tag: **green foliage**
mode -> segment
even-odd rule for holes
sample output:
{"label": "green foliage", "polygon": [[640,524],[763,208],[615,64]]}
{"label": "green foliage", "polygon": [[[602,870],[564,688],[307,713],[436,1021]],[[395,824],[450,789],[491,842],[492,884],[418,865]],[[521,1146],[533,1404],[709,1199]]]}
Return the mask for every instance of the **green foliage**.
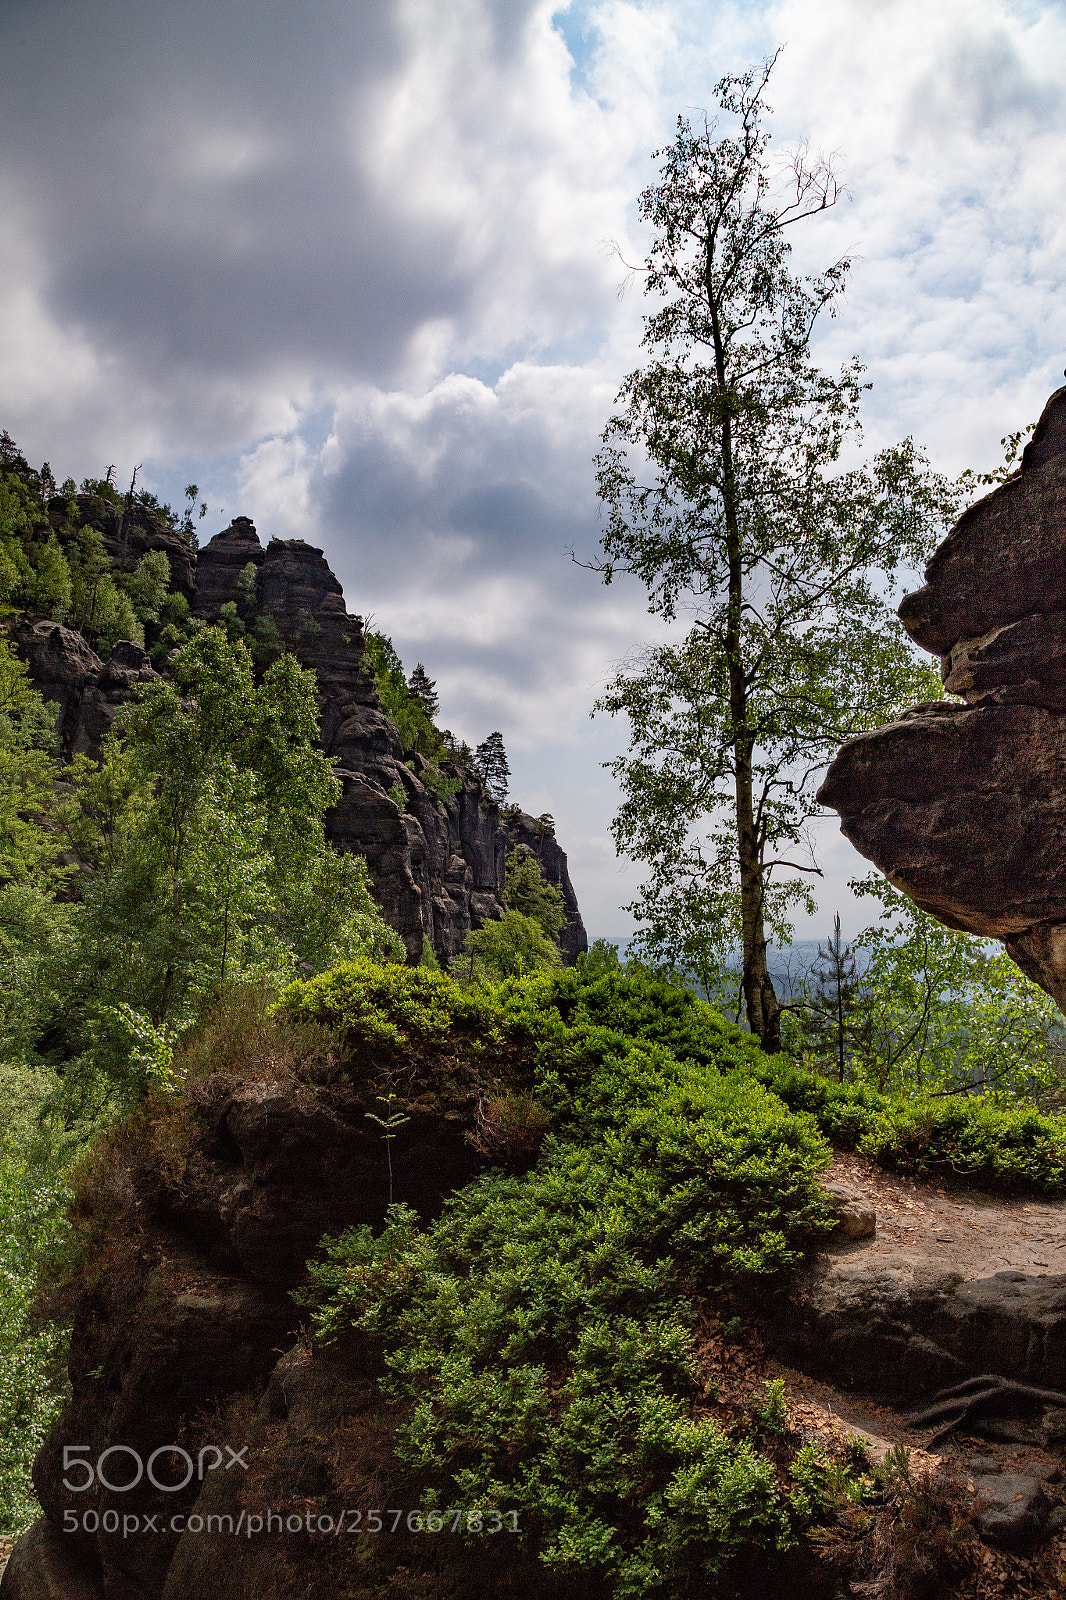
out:
{"label": "green foliage", "polygon": [[0,1217],[4,1223],[0,1240],[0,1533],[16,1536],[40,1515],[30,1476],[33,1459],[62,1407],[68,1389],[64,1367],[66,1329],[40,1320],[34,1311],[39,1263],[56,1248],[64,1233],[70,1161],[85,1139],[85,1128],[57,1132],[41,1119],[52,1089],[51,1074],[19,1063],[4,1052],[0,1060],[0,1088],[5,1108],[5,1133],[0,1142]]}
{"label": "green foliage", "polygon": [[998,486],[1012,477],[1020,469],[1016,465],[1029,435],[1035,431],[1036,423],[1031,423],[1024,428],[1013,431],[1001,438],[1000,444],[1004,451],[1004,461],[1000,466],[989,472],[978,473],[968,467],[961,475],[961,482],[966,489],[972,486]]}
{"label": "green foliage", "polygon": [[365,657],[374,675],[381,709],[398,727],[405,752],[415,751],[435,762],[446,755],[442,740],[418,696],[409,688],[400,659],[388,636],[368,630],[364,637]]}
{"label": "green foliage", "polygon": [[143,1051],[131,1050],[129,1030],[119,1019],[124,1006],[159,1028],[183,1027],[227,984],[252,979],[287,980],[300,965],[311,971],[357,953],[400,956],[403,949],[370,900],[365,863],[338,856],[324,840],[322,816],[340,790],[329,763],[316,748],[317,714],[313,678],[286,655],[255,684],[248,650],[215,627],[201,632],[172,659],[173,680],[147,683],[106,742],[100,764],[78,758],[71,769],[73,797],[60,813],[64,839],[82,862],[71,945],[60,948],[42,967],[40,982],[51,998],[50,1034],[68,1056],[81,1056],[107,1076],[134,1088],[144,1081]]}
{"label": "green foliage", "polygon": [[995,1105],[986,1097],[955,1096],[943,1098],[893,1096],[865,1134],[859,1149],[883,1164],[902,1167],[922,1174],[947,1171],[977,1179],[993,1187],[1061,1193],[1066,1186],[1066,1127],[1061,1119],[1044,1116],[1035,1110]]}
{"label": "green foliage", "polygon": [[70,616],[75,602],[75,592],[70,566],[53,532],[44,544],[36,547],[29,553],[30,571],[25,575],[21,596],[26,608],[32,616],[63,622]]}
{"label": "green foliage", "polygon": [[407,681],[407,686],[410,693],[419,703],[430,722],[434,721],[439,712],[439,701],[434,680],[430,679],[423,664],[418,663]]}
{"label": "green foliage", "polygon": [[501,731],[493,731],[477,748],[473,758],[473,766],[483,783],[491,799],[501,806],[506,802],[510,777],[511,776]]}
{"label": "green foliage", "polygon": [[396,1207],[380,1240],[361,1228],[339,1240],[315,1275],[330,1298],[316,1319],[325,1338],[352,1320],[387,1343],[390,1394],[413,1407],[399,1449],[425,1482],[424,1503],[514,1507],[549,1567],[607,1577],[618,1595],[641,1595],[713,1576],[743,1545],[773,1545],[786,1535],[787,1523],[771,1465],[746,1444],[729,1441],[714,1421],[691,1415],[696,1394],[690,1311],[672,1283],[671,1262],[651,1259],[611,1195],[611,1169],[577,1150],[557,1153],[527,1180],[499,1179],[467,1188],[435,1229],[419,1234],[411,1211]]}
{"label": "green foliage", "polygon": [[567,1025],[608,1029],[629,1039],[664,1048],[680,1062],[726,1071],[763,1072],[767,1059],[751,1035],[725,1019],[717,1009],[699,999],[690,990],[632,963],[625,971],[617,964],[584,962],[558,974],[545,991],[542,1003],[551,1006]]}
{"label": "green foliage", "polygon": [[509,908],[499,920],[485,922],[469,934],[464,947],[464,954],[469,956],[470,973],[486,976],[493,981],[561,967],[561,958],[558,947],[545,932],[541,920]]}
{"label": "green foliage", "polygon": [[493,990],[463,989],[439,970],[384,964],[365,959],[341,963],[313,978],[292,983],[281,995],[277,1007],[294,1020],[323,1024],[335,1032],[352,1066],[364,1058],[377,1069],[413,1059],[423,1065],[436,1060],[447,1061],[462,1071],[516,1055],[506,1015]]}
{"label": "green foliage", "polygon": [[[428,1037],[441,1052],[454,1017],[458,1047],[516,1048],[532,1061],[537,1099],[552,1108],[556,1129],[535,1170],[521,1179],[492,1174],[457,1193],[439,1222],[421,1232],[410,1209],[395,1206],[379,1239],[361,1227],[330,1244],[325,1261],[313,1266],[318,1334],[331,1339],[354,1322],[385,1345],[389,1395],[407,1407],[399,1450],[423,1483],[425,1505],[514,1506],[550,1568],[605,1577],[617,1595],[695,1592],[744,1548],[775,1545],[791,1537],[790,1510],[772,1464],[747,1441],[730,1437],[701,1409],[693,1333],[701,1298],[720,1285],[772,1273],[794,1261],[806,1241],[829,1227],[816,1181],[830,1154],[809,1118],[794,1115],[752,1079],[729,1069],[753,1043],[727,1024],[705,1027],[699,1002],[645,978],[543,974],[465,993],[447,980],[358,969],[340,979],[328,974],[297,990],[302,1004],[332,992],[339,1000],[296,1013],[354,1028],[361,1046],[404,1049]],[[656,993],[669,1003],[663,1033],[689,1037],[716,1065],[683,1062],[643,1036]],[[780,1404],[770,1395],[766,1415],[775,1426]],[[634,1031],[602,1025],[606,1016]]]}
{"label": "green foliage", "polygon": [[586,951],[580,952],[576,958],[575,964],[582,973],[601,975],[605,973],[616,973],[621,971],[621,962],[617,947],[612,941],[598,937]]}
{"label": "green foliage", "polygon": [[7,639],[0,638],[0,885],[37,879],[59,852],[60,844],[44,820],[52,805],[56,772],[56,710],[32,687],[27,670]]}
{"label": "green foliage", "polygon": [[[853,890],[880,903],[881,917],[854,940],[851,948],[866,958],[840,992],[839,1031],[834,1017],[832,1051],[838,1076],[865,1082],[887,1091],[939,1093],[976,1090],[1004,1099],[1024,1100],[1056,1081],[1062,1049],[1057,1040],[1062,1018],[1050,998],[1023,974],[1005,953],[970,935],[944,927],[876,874],[852,885]],[[791,1014],[784,1039],[792,1055],[825,1056],[825,1037],[817,1015],[804,1007]],[[851,959],[841,948],[840,960]]]}
{"label": "green foliage", "polygon": [[871,1486],[869,1478],[854,1469],[865,1463],[836,1460],[830,1456],[821,1440],[812,1440],[802,1446],[789,1467],[790,1489],[789,1497],[793,1510],[805,1519],[813,1522],[823,1519],[825,1514],[848,1504],[860,1502],[869,1495]]}
{"label": "green foliage", "polygon": [[[1030,1103],[1011,1103],[992,1094],[942,1094],[884,1093],[866,1082],[841,1083],[789,1061],[784,1055],[766,1056],[754,1039],[690,992],[642,970],[593,975],[577,966],[537,983],[537,1006],[542,1017],[554,1011],[573,1033],[592,1038],[598,1029],[668,1052],[676,1064],[672,1070],[713,1069],[759,1081],[789,1110],[810,1117],[836,1148],[857,1149],[885,1165],[917,1173],[959,1175],[992,1188],[1062,1192],[1066,1187],[1066,1119],[1039,1113]],[[509,1015],[516,1021],[522,1005],[517,987],[508,1004]],[[565,1074],[558,1091],[563,1098],[573,1091]],[[530,1015],[524,1024],[531,1036],[536,1028]],[[588,1116],[593,1109],[585,1093],[581,1098]]]}
{"label": "green foliage", "polygon": [[385,1393],[400,1410],[398,1453],[421,1485],[423,1506],[513,1507],[548,1569],[602,1583],[618,1596],[728,1592],[730,1561],[741,1552],[782,1546],[869,1493],[869,1479],[816,1444],[803,1447],[782,1473],[753,1440],[780,1437],[786,1422],[783,1385],[771,1381],[745,1427],[726,1429],[709,1411],[694,1336],[706,1307],[721,1290],[780,1272],[830,1226],[817,1181],[830,1156],[819,1126],[839,1142],[918,1171],[955,1170],[994,1184],[1062,1191],[1066,1184],[1066,1126],[971,1095],[912,1101],[790,1067],[690,993],[655,974],[604,962],[463,990],[441,975],[361,965],[296,986],[284,1003],[298,1016],[338,1028],[352,1059],[503,1060],[530,1072],[534,1100],[552,1120],[537,1166],[520,1178],[491,1172],[455,1195],[438,1221],[424,1228],[405,1206],[393,1206],[380,1236],[360,1227],[329,1243],[308,1291],[318,1337],[332,1340],[353,1326],[379,1341],[386,1363]]}
{"label": "green foliage", "polygon": [[[406,763],[435,800],[442,803],[460,790],[462,780],[441,770],[441,762],[455,760],[455,749],[433,724],[438,705],[435,687],[420,663],[409,680],[405,679],[402,664],[389,638],[381,633],[367,631],[364,636],[365,657],[374,675],[379,701],[383,711],[397,726],[405,752],[411,757]],[[388,791],[402,810],[407,808],[407,798],[400,799],[395,785]]]}
{"label": "green foliage", "polygon": [[25,1156],[9,1132],[0,1149],[0,1216],[4,1220],[0,1249],[0,1534],[17,1535],[41,1514],[29,1477],[33,1460],[62,1407],[65,1387],[62,1360],[65,1340],[62,1329],[34,1322],[32,1311],[38,1259],[60,1235],[66,1194],[64,1185]]}
{"label": "green foliage", "polygon": [[432,762],[426,762],[417,773],[423,785],[435,799],[443,803],[449,798],[460,791],[462,784],[460,777],[449,777]]}
{"label": "green foliage", "polygon": [[1063,1193],[1066,1188],[1066,1123],[1062,1118],[1044,1115],[1031,1106],[1002,1104],[989,1095],[960,1094],[948,1095],[883,1094],[866,1084],[838,1084],[816,1073],[790,1066],[781,1058],[768,1058],[754,1068],[755,1075],[790,1108],[809,1113],[833,1144],[868,1155],[881,1164],[922,1175],[955,1175],[994,1189]]}
{"label": "green foliage", "polygon": [[105,661],[120,638],[144,644],[144,632],[129,594],[115,581],[101,535],[92,526],[80,526],[66,542],[65,552],[71,575],[72,595],[67,621],[69,625],[79,630]]}
{"label": "green foliage", "polygon": [[507,853],[505,868],[505,883],[504,900],[508,910],[515,911],[535,921],[549,939],[557,940],[566,925],[567,917],[562,890],[545,879],[541,866],[535,855],[526,847],[515,847]]}
{"label": "green foliage", "polygon": [[169,558],[163,550],[151,550],[144,555],[132,574],[123,574],[117,581],[129,596],[134,614],[141,625],[158,623],[165,603],[170,592],[171,575]]}
{"label": "green foliage", "polygon": [[769,1050],[777,1049],[779,1004],[765,962],[766,939],[788,942],[792,907],[811,902],[803,874],[812,870],[805,826],[816,808],[814,774],[845,737],[881,722],[925,681],[889,600],[897,573],[925,562],[958,498],[910,440],[883,451],[868,465],[839,466],[860,433],[861,365],[853,360],[835,377],[812,365],[809,344],[813,324],[843,290],[849,263],[843,259],[818,276],[795,275],[788,263],[793,224],[826,210],[838,193],[831,169],[798,156],[783,187],[771,173],[763,98],[771,63],[716,86],[725,125],[679,121],[656,182],[639,197],[639,213],[653,232],[643,283],[657,306],[645,320],[646,364],[625,378],[597,460],[598,489],[607,513],[602,575],[631,572],[646,586],[650,611],[672,619],[680,608],[695,618],[686,640],[650,648],[618,674],[597,707],[629,720],[630,753],[608,764],[622,785],[623,803],[613,828],[618,850],[647,866],[646,884],[633,905],[645,951],[697,975],[709,995],[740,946],[748,1022]]}

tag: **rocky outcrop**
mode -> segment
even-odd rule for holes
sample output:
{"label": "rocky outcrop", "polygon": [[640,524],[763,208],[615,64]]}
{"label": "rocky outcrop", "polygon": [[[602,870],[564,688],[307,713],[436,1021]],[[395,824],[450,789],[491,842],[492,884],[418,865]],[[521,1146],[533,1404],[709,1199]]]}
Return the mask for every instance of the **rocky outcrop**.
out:
{"label": "rocky outcrop", "polygon": [[568,874],[566,856],[558,844],[552,827],[544,820],[519,811],[509,813],[506,818],[507,848],[525,847],[537,858],[546,881],[562,889],[567,921],[559,940],[565,961],[573,961],[579,953],[587,949],[587,939],[581,918],[576,895]]}
{"label": "rocky outcrop", "polygon": [[[191,600],[196,590],[194,571],[195,559],[192,547],[182,536],[165,525],[149,506],[117,504],[99,495],[79,494],[75,498],[80,526],[93,526],[101,535],[105,551],[117,568],[131,572],[146,553],[161,549],[168,557],[172,586]],[[55,496],[49,503],[49,520],[54,530],[62,530],[70,519],[70,502],[62,496]]]}
{"label": "rocky outcrop", "polygon": [[[413,1489],[397,1499],[404,1475],[391,1450],[391,1420],[377,1384],[384,1371],[375,1341],[353,1334],[341,1349],[310,1347],[304,1310],[289,1294],[324,1237],[362,1223],[380,1226],[391,1197],[414,1206],[425,1219],[439,1214],[448,1195],[490,1165],[477,1142],[483,1096],[528,1084],[528,1068],[513,1060],[463,1064],[448,1049],[380,1061],[363,1045],[323,1056],[314,1035],[247,1017],[242,1039],[254,1072],[229,1076],[209,1043],[210,1069],[162,1108],[141,1110],[99,1145],[73,1208],[81,1255],[61,1294],[71,1319],[70,1400],[36,1459],[33,1482],[45,1516],[23,1537],[0,1587],[3,1600],[141,1600],[198,1595],[257,1600],[268,1595],[370,1595],[357,1580],[366,1555],[355,1527],[342,1545],[299,1535],[302,1514],[374,1506],[418,1506]],[[406,1122],[388,1147],[370,1117],[385,1082],[399,1086]],[[268,1505],[294,1524],[247,1525],[244,1539],[231,1530]],[[318,1564],[323,1546],[338,1569]],[[402,1534],[394,1549],[418,1551]]]}
{"label": "rocky outcrop", "polygon": [[118,709],[129,699],[135,686],[157,677],[145,650],[133,641],[117,642],[106,665],[87,644],[81,634],[49,620],[21,624],[14,635],[38,690],[60,709],[56,727],[67,759],[79,754],[96,755]]}
{"label": "rocky outcrop", "polygon": [[[457,956],[472,928],[501,915],[506,851],[515,843],[527,843],[539,859],[547,879],[562,889],[569,920],[561,942],[566,961],[588,947],[564,853],[545,824],[520,812],[505,816],[469,766],[447,762],[433,768],[420,754],[406,755],[397,727],[380,709],[374,679],[365,666],[362,618],[348,613],[340,585],[320,550],[302,540],[272,540],[264,548],[250,519],[241,516],[197,553],[140,507],[124,512],[99,497],[80,496],[79,513],[99,529],[111,558],[131,569],[147,549],[166,549],[175,583],[191,598],[194,615],[211,623],[230,605],[232,621],[244,627],[262,665],[284,647],[317,675],[321,746],[334,760],[344,793],[327,820],[327,832],[338,848],[364,856],[383,915],[400,935],[412,962],[429,949],[444,963]],[[120,641],[105,665],[76,632],[45,621],[24,624],[17,635],[37,687],[60,707],[60,731],[66,755],[97,754],[116,710],[137,685],[155,674],[141,647]],[[67,501],[53,501],[55,519],[66,514]]]}
{"label": "rocky outcrop", "polygon": [[858,1245],[828,1254],[797,1281],[787,1300],[770,1318],[770,1336],[775,1348],[805,1370],[832,1378],[837,1385],[897,1400],[917,1401],[974,1373],[992,1372],[1051,1390],[1066,1388],[1066,1277],[1003,1271],[968,1281],[949,1258],[921,1259],[902,1250],[889,1259],[872,1259]]}
{"label": "rocky outcrop", "polygon": [[915,706],[897,722],[846,742],[829,769],[818,799],[840,812],[843,833],[916,903],[949,926],[1003,941],[1011,956],[1061,1005],[1066,1005],[1066,392],[1053,393],[1025,451],[1019,471],[965,513],[929,562],[924,587],[904,600],[899,616],[919,645],[939,656],[946,689],[963,700]]}

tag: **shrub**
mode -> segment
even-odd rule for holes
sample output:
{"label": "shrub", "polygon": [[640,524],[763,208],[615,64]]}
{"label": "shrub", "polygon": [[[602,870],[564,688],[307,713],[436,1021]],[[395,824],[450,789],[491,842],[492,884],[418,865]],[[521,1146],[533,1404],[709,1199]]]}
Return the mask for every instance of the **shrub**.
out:
{"label": "shrub", "polygon": [[353,970],[339,983],[316,979],[301,991],[319,1019],[328,1011],[310,998],[332,992],[331,1013],[352,1036],[395,1049],[429,1038],[437,1050],[455,1018],[458,1051],[468,1052],[472,1025],[530,1061],[536,1098],[513,1107],[524,1117],[549,1111],[553,1125],[536,1168],[522,1178],[493,1173],[458,1192],[439,1221],[423,1231],[409,1208],[393,1207],[381,1236],[359,1227],[328,1245],[325,1260],[312,1266],[318,1336],[330,1340],[354,1324],[383,1342],[389,1398],[403,1409],[398,1450],[425,1488],[425,1503],[515,1510],[551,1570],[599,1579],[619,1596],[695,1593],[743,1551],[773,1547],[791,1537],[792,1513],[771,1461],[708,1414],[695,1357],[694,1333],[704,1299],[724,1286],[770,1274],[797,1260],[808,1241],[829,1227],[817,1178],[831,1154],[811,1117],[790,1112],[778,1097],[736,1068],[737,1030],[714,1031],[705,1018],[690,1019],[707,1055],[714,1037],[727,1073],[591,1019],[592,1012],[649,1016],[648,992],[600,991],[591,1007],[581,1007],[567,974],[542,974],[465,994],[431,974],[407,973],[383,986]]}
{"label": "shrub", "polygon": [[496,981],[511,977],[520,977],[540,971],[548,971],[561,967],[561,959],[558,948],[536,919],[517,910],[507,910],[499,920],[487,922],[469,935],[466,948],[469,953],[471,973],[478,973]]}

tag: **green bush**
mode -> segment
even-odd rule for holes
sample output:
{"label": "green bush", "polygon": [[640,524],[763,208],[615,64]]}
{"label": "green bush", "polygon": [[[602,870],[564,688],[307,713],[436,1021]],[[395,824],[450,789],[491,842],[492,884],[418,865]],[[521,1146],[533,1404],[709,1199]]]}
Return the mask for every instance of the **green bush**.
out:
{"label": "green bush", "polygon": [[619,1166],[623,1150],[592,1152],[558,1142],[527,1179],[491,1178],[465,1188],[436,1227],[419,1233],[413,1213],[397,1206],[379,1239],[359,1228],[336,1242],[315,1274],[323,1302],[315,1320],[327,1339],[353,1322],[385,1343],[389,1396],[408,1405],[398,1449],[423,1482],[425,1503],[514,1510],[548,1566],[606,1577],[619,1596],[682,1591],[716,1573],[739,1549],[775,1545],[788,1537],[789,1519],[772,1464],[743,1439],[728,1438],[717,1421],[699,1411],[700,1391],[694,1353],[695,1306],[682,1290],[677,1219],[719,1199],[709,1172],[702,1187]]}
{"label": "green bush", "polygon": [[887,1094],[867,1084],[839,1082],[761,1051],[755,1040],[694,995],[644,971],[590,973],[574,967],[537,992],[536,1005],[552,1008],[572,1026],[597,1022],[618,1033],[663,1045],[678,1061],[742,1073],[769,1089],[790,1111],[807,1114],[836,1148],[860,1151],[884,1165],[919,1173],[955,1174],[989,1187],[1060,1192],[1066,1188],[1066,1120],[980,1094]]}
{"label": "green bush", "polygon": [[754,1068],[755,1075],[791,1109],[810,1113],[834,1145],[866,1154],[882,1165],[925,1175],[955,1175],[994,1189],[1028,1189],[1051,1193],[1066,1190],[1066,1120],[1040,1113],[1035,1108],[1001,1103],[990,1096],[971,1094],[928,1095],[882,1094],[865,1085],[835,1083],[815,1073],[785,1065],[780,1058],[766,1058]]}
{"label": "green bush", "polygon": [[964,1096],[911,1098],[896,1096],[881,1109],[857,1148],[885,1165],[902,1167],[920,1174],[950,1172],[996,1188],[1034,1189],[1049,1193],[1062,1192],[1066,1185],[1066,1125],[1061,1119],[1045,1116],[1033,1109],[1007,1107],[987,1102],[981,1097]]}
{"label": "green bush", "polygon": [[500,919],[486,922],[469,935],[463,954],[469,958],[469,974],[485,977],[495,981],[560,968],[562,963],[558,947],[536,919],[517,910],[507,910]]}
{"label": "green bush", "polygon": [[[332,1242],[312,1272],[318,1336],[332,1339],[354,1323],[383,1341],[388,1395],[406,1407],[398,1449],[424,1486],[426,1506],[462,1505],[517,1512],[550,1568],[594,1575],[620,1596],[695,1593],[742,1550],[772,1547],[791,1538],[790,1500],[769,1459],[706,1413],[695,1356],[694,1332],[704,1301],[724,1286],[769,1275],[796,1261],[807,1243],[830,1227],[817,1181],[831,1154],[811,1117],[790,1112],[776,1095],[736,1069],[737,1030],[718,1031],[720,1065],[678,1059],[661,1043],[594,1022],[589,1013],[650,1017],[647,989],[600,990],[585,1008],[568,974],[543,974],[466,992],[434,973],[348,969],[291,990],[283,1002],[298,1015],[332,1023],[365,1049],[444,1049],[454,1027],[454,1050],[510,1050],[532,1067],[536,1096],[555,1124],[535,1170],[519,1178],[493,1173],[458,1192],[440,1221],[421,1231],[413,1211],[395,1206],[380,1237],[361,1227]],[[691,1018],[705,1055],[715,1032],[705,1018]]]}

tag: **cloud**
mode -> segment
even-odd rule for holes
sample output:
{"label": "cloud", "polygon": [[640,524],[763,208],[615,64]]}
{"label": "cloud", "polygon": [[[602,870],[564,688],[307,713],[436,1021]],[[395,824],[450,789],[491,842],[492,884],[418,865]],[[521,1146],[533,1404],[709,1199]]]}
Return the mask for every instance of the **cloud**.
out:
{"label": "cloud", "polygon": [[[616,906],[630,896],[604,842],[614,794],[598,763],[619,750],[625,730],[586,717],[610,666],[651,630],[636,586],[604,588],[565,551],[594,552],[601,526],[591,461],[621,375],[639,360],[640,278],[619,298],[625,268],[602,247],[615,239],[630,263],[643,256],[634,198],[651,176],[650,150],[670,140],[676,115],[712,108],[716,79],[787,44],[773,80],[775,150],[801,138],[836,155],[853,198],[796,238],[795,264],[810,271],[846,252],[858,257],[847,304],[817,338],[827,364],[861,354],[874,381],[867,435],[875,446],[913,432],[946,468],[992,463],[1000,435],[1032,419],[1063,366],[1066,16],[1051,0],[822,0],[578,0],[559,9],[553,0],[233,0],[108,0],[8,0],[0,85],[0,375],[7,427],[33,455],[77,476],[143,460],[145,482],[172,496],[195,477],[213,504],[252,513],[264,532],[324,544],[355,610],[372,611],[408,660],[422,659],[441,684],[447,718],[469,738],[501,726],[532,804],[554,811],[595,931],[624,932]],[[855,866],[834,846],[826,906]]]}

